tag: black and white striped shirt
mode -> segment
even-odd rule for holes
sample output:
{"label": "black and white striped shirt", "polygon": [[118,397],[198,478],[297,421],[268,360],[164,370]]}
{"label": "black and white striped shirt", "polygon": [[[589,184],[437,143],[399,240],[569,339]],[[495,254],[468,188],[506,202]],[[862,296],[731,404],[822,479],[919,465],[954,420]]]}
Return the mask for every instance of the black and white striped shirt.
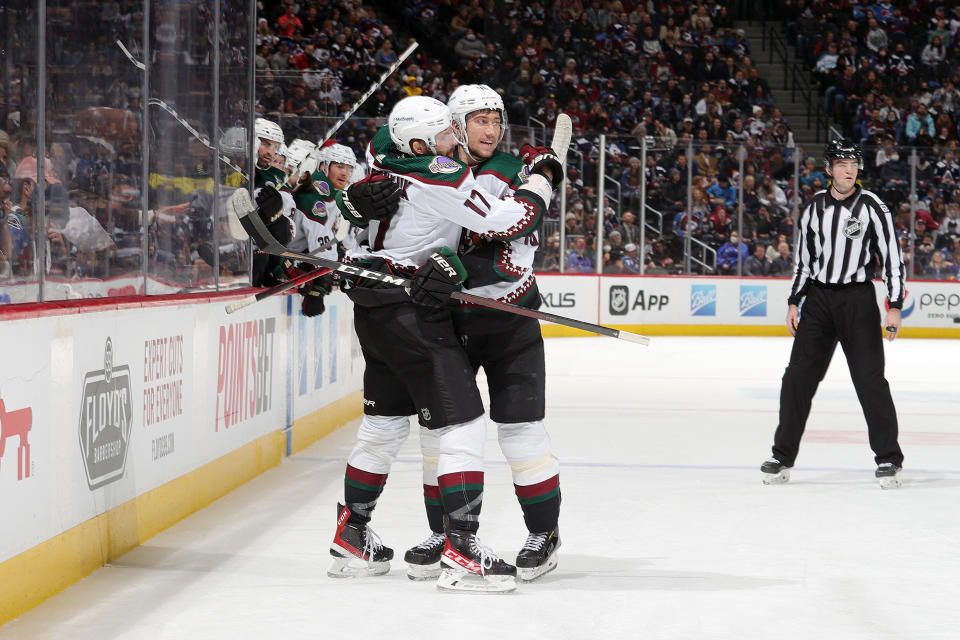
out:
{"label": "black and white striped shirt", "polygon": [[799,304],[813,281],[829,285],[840,285],[871,281],[874,277],[878,258],[881,266],[881,275],[886,284],[890,308],[901,308],[905,293],[903,256],[898,242],[891,212],[878,196],[871,191],[856,187],[853,193],[843,201],[835,200],[829,189],[817,192],[800,215],[797,260],[789,300],[789,304]]}

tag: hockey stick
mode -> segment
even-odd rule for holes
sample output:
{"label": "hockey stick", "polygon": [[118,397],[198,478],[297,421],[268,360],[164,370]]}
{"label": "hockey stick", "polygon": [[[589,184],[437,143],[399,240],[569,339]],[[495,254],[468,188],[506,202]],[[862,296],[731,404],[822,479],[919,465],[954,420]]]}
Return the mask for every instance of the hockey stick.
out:
{"label": "hockey stick", "polygon": [[569,115],[565,113],[562,113],[557,116],[553,137],[550,144],[550,148],[560,161],[563,166],[565,167],[570,144],[572,136],[572,121]]}
{"label": "hockey stick", "polygon": [[330,272],[330,269],[323,268],[308,272],[301,275],[286,282],[281,283],[252,295],[246,297],[240,300],[227,304],[225,308],[227,314],[231,314],[240,309],[244,308],[264,299],[284,292],[292,288],[303,285],[317,278]]}
{"label": "hockey stick", "polygon": [[[247,180],[249,179],[242,169],[224,155],[220,154],[217,148],[212,145],[207,137],[201,134],[183,118],[178,114],[176,110],[164,101],[157,98],[147,98],[146,104],[160,107],[170,115],[196,139],[206,147],[214,152],[220,160]],[[134,66],[145,71],[145,64],[135,59],[132,54],[118,38],[115,42]]]}
{"label": "hockey stick", "polygon": [[329,128],[318,145],[318,147],[330,139],[336,132],[356,111],[386,80],[405,60],[419,46],[415,40],[397,59],[370,87],[357,101],[349,111],[337,122]]}
{"label": "hockey stick", "polygon": [[605,336],[632,342],[643,345],[649,345],[651,339],[646,336],[574,319],[516,305],[489,298],[482,297],[467,293],[454,291],[451,297],[465,302],[503,311],[578,329]]}
{"label": "hockey stick", "polygon": [[[412,282],[408,279],[312,256],[289,251],[272,236],[257,213],[256,207],[245,190],[238,190],[231,196],[230,205],[247,231],[262,251],[275,255],[313,264],[333,270],[398,286],[409,288]],[[451,297],[466,302],[515,314],[534,318],[610,337],[645,345],[649,344],[650,339],[645,336],[526,308],[496,300],[460,292],[453,292]]]}

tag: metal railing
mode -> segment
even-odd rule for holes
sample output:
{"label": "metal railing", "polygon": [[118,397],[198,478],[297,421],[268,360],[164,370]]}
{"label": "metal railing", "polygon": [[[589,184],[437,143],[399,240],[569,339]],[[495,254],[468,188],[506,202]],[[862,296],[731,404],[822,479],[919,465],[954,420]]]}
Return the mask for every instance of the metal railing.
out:
{"label": "metal railing", "polygon": [[705,272],[716,273],[716,261],[717,251],[705,243],[696,238],[689,237],[691,248],[689,258],[690,262],[699,265]]}

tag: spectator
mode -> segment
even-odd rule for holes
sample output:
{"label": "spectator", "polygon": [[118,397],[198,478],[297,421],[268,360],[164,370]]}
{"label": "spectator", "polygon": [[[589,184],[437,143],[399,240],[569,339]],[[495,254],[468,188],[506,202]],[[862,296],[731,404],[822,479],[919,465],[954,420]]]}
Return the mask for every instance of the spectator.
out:
{"label": "spectator", "polygon": [[573,243],[573,248],[568,255],[566,265],[568,272],[589,273],[593,273],[594,271],[592,260],[587,253],[586,241],[582,238],[576,238]]}
{"label": "spectator", "polygon": [[789,245],[785,240],[778,243],[778,254],[771,264],[769,275],[785,277],[793,275],[793,257],[790,251]]}
{"label": "spectator", "polygon": [[730,234],[730,239],[721,246],[717,251],[717,270],[720,275],[727,275],[736,274],[738,262],[744,262],[748,255],[748,250],[745,244],[741,244],[738,232],[735,231]]}
{"label": "spectator", "polygon": [[927,110],[927,105],[919,104],[916,111],[908,116],[906,124],[905,133],[906,140],[912,144],[927,146],[931,145],[936,134],[934,125],[934,121]]}
{"label": "spectator", "polygon": [[709,197],[710,204],[714,206],[723,206],[729,208],[736,206],[737,198],[737,189],[730,184],[729,177],[725,174],[720,174],[718,178],[717,184],[711,185],[706,191]]}
{"label": "spectator", "polygon": [[636,274],[640,272],[640,266],[638,254],[638,248],[636,244],[631,242],[624,246],[624,254],[622,258],[623,273]]}
{"label": "spectator", "polygon": [[478,60],[484,56],[486,52],[486,46],[477,36],[472,29],[467,29],[463,37],[458,40],[454,48],[454,53],[460,58],[466,60]]}
{"label": "spectator", "polygon": [[293,38],[303,31],[303,23],[296,14],[296,6],[291,2],[286,8],[286,12],[278,18],[276,32],[281,36],[288,38]]}
{"label": "spectator", "polygon": [[743,271],[744,275],[755,277],[767,276],[770,275],[770,265],[766,259],[766,246],[761,242],[757,242],[754,246],[754,251],[746,260],[744,264]]}
{"label": "spectator", "polygon": [[622,215],[622,222],[619,228],[624,243],[635,243],[639,242],[641,231],[639,226],[635,221],[635,217],[632,211],[625,211]]}

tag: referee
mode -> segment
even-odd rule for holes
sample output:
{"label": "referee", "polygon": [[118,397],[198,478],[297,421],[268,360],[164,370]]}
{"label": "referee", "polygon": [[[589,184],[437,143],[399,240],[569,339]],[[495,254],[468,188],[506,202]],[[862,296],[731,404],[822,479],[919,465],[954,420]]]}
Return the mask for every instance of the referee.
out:
{"label": "referee", "polygon": [[[833,181],[827,190],[816,193],[800,215],[799,228],[800,235],[786,323],[795,340],[781,386],[779,419],[771,457],[761,465],[764,485],[788,482],[816,390],[825,374],[839,341],[847,360],[849,369],[868,426],[869,440],[878,466],[875,474],[882,488],[899,487],[903,456],[898,441],[898,421],[884,370],[884,355],[879,313],[872,281],[877,265],[887,286],[889,309],[884,323],[889,341],[895,339],[901,324],[901,309],[905,293],[903,260],[891,213],[877,195],[857,185],[858,172],[864,167],[860,147],[844,138],[827,143],[824,154],[826,171]],[[799,306],[803,302],[802,318]]]}

